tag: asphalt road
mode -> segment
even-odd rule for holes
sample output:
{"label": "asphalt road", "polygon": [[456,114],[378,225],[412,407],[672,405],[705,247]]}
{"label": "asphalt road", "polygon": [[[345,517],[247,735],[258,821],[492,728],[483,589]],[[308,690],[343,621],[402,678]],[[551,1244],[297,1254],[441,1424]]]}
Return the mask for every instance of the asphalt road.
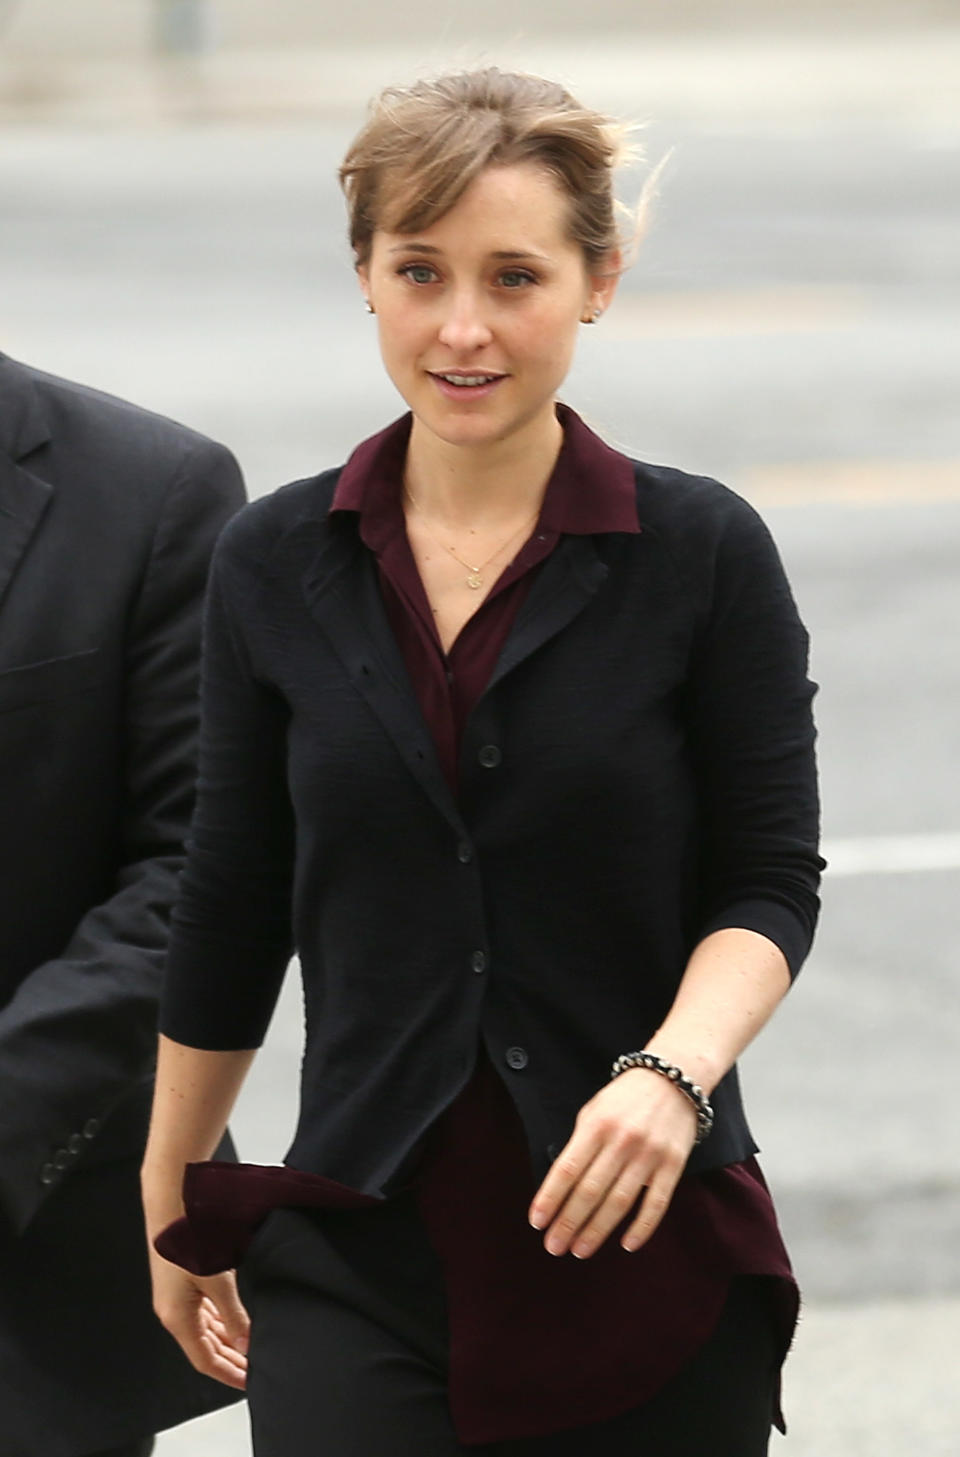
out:
{"label": "asphalt road", "polygon": [[[647,130],[651,156],[673,149],[652,230],[609,318],[585,339],[566,397],[611,439],[642,457],[716,474],[760,504],[780,544],[814,642],[828,851],[834,855],[818,943],[796,991],[744,1062],[747,1099],[809,1304],[786,1387],[793,1432],[773,1449],[795,1457],[954,1457],[960,1443],[960,1385],[955,1354],[960,1327],[960,1148],[954,1111],[958,1092],[957,900],[960,895],[960,691],[957,644],[960,615],[960,433],[956,405],[960,365],[960,116],[912,122],[878,110],[870,125],[675,120]],[[166,411],[231,443],[256,494],[342,458],[350,446],[402,408],[378,370],[373,326],[361,310],[346,252],[334,171],[350,125],[314,123],[91,130],[9,124],[0,133],[0,343],[7,352]],[[235,1122],[246,1158],[279,1160],[292,1122],[299,1042],[296,990],[291,981]],[[246,1448],[237,1411],[163,1438],[161,1457],[238,1457]]]}

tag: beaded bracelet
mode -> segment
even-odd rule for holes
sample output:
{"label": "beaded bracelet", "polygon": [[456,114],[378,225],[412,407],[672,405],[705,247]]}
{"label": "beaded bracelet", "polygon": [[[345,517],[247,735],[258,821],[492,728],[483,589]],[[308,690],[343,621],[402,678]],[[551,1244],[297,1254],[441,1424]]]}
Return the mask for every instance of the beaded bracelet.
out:
{"label": "beaded bracelet", "polygon": [[714,1120],[713,1108],[702,1088],[687,1078],[679,1068],[656,1055],[645,1051],[637,1051],[621,1055],[614,1061],[610,1076],[612,1080],[629,1069],[638,1068],[654,1071],[670,1080],[686,1097],[693,1104],[697,1117],[697,1134],[695,1145],[702,1143],[710,1134]]}

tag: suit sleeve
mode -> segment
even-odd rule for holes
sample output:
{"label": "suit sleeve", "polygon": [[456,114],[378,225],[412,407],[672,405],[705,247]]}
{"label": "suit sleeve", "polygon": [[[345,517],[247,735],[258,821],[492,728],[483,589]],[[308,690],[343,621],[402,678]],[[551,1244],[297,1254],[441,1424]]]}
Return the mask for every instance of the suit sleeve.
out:
{"label": "suit sleeve", "polygon": [[715,551],[712,596],[694,658],[689,690],[691,733],[699,790],[703,850],[701,937],[724,928],[746,928],[766,936],[782,950],[793,978],[810,949],[819,910],[818,883],[824,863],[818,855],[819,809],[812,702],[817,686],[808,679],[808,640],[776,549],[763,522],[748,505],[731,495]]}
{"label": "suit sleeve", "polygon": [[122,834],[112,894],[83,917],[60,956],[30,971],[0,1014],[0,1217],[16,1232],[26,1227],[49,1192],[76,1167],[112,1111],[136,1084],[150,1075],[155,1052],[157,1003],[169,923],[193,800],[197,727],[197,681],[202,600],[212,547],[223,524],[244,501],[243,483],[234,459],[224,448],[201,440],[186,447],[164,495],[136,600],[129,605],[124,672],[124,745]]}

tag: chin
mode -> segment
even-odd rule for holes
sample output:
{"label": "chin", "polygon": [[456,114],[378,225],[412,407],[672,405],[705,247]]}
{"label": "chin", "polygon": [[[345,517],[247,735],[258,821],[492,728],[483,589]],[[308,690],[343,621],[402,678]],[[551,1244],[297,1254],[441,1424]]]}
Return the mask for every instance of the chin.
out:
{"label": "chin", "polygon": [[483,416],[478,412],[471,415],[465,411],[459,412],[455,411],[439,413],[434,409],[419,414],[420,423],[439,439],[451,446],[478,446],[494,443],[510,435],[512,431],[511,423]]}

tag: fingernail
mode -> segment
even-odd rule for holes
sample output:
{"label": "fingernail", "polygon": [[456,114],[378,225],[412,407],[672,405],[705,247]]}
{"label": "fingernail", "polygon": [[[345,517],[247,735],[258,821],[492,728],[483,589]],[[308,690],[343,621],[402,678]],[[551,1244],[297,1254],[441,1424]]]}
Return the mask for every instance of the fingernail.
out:
{"label": "fingernail", "polygon": [[639,1247],[639,1241],[632,1239],[624,1239],[621,1244],[621,1246],[625,1252],[632,1253],[636,1251]]}
{"label": "fingernail", "polygon": [[547,1252],[553,1256],[561,1256],[564,1252],[564,1247],[562,1241],[558,1239],[548,1240],[545,1246]]}
{"label": "fingernail", "polygon": [[529,1217],[530,1225],[536,1230],[541,1230],[545,1227],[546,1221],[545,1217],[538,1212],[532,1212]]}
{"label": "fingernail", "polygon": [[588,1257],[591,1253],[591,1247],[586,1244],[580,1244],[573,1247],[571,1252],[575,1258],[582,1260]]}

